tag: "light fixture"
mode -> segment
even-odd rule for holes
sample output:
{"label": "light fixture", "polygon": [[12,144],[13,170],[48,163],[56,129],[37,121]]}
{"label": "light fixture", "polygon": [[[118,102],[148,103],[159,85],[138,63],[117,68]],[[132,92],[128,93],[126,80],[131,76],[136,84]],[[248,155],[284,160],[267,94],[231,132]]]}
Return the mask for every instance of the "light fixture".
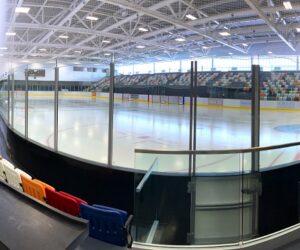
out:
{"label": "light fixture", "polygon": [[66,39],[68,39],[70,37],[66,35],[60,35],[59,38]]}
{"label": "light fixture", "polygon": [[190,14],[187,14],[186,17],[191,20],[197,20],[197,17],[194,16]]}
{"label": "light fixture", "polygon": [[230,36],[230,33],[226,31],[222,32],[220,32],[218,33],[222,36]]}
{"label": "light fixture", "polygon": [[182,37],[179,37],[175,39],[176,41],[180,42],[184,42],[186,39]]}
{"label": "light fixture", "polygon": [[231,52],[227,53],[230,55],[233,55],[233,53]]}
{"label": "light fixture", "polygon": [[297,30],[296,31],[300,33],[300,27],[295,29]]}
{"label": "light fixture", "polygon": [[17,34],[14,32],[6,32],[6,36],[15,36]]}
{"label": "light fixture", "polygon": [[268,51],[268,54],[272,54],[273,52],[272,51]]}
{"label": "light fixture", "polygon": [[249,46],[247,45],[249,44],[243,43],[241,44],[245,47]]}
{"label": "light fixture", "polygon": [[292,5],[290,1],[283,1],[283,4],[286,10],[292,10],[293,9]]}
{"label": "light fixture", "polygon": [[95,21],[99,20],[99,18],[94,16],[87,16],[86,19],[88,20]]}
{"label": "light fixture", "polygon": [[149,30],[147,28],[141,27],[139,28],[138,29],[138,30],[144,32],[148,32]]}
{"label": "light fixture", "polygon": [[82,53],[82,51],[78,50],[73,51],[76,53]]}
{"label": "light fixture", "polygon": [[104,53],[105,56],[110,56],[112,54],[108,53]]}
{"label": "light fixture", "polygon": [[26,7],[16,7],[15,10],[16,13],[26,13],[27,14],[29,12],[30,8]]}
{"label": "light fixture", "polygon": [[37,50],[41,51],[47,51],[47,49],[45,48],[41,48]]}
{"label": "light fixture", "polygon": [[137,45],[136,48],[141,49],[145,48],[145,46],[143,45]]}
{"label": "light fixture", "polygon": [[224,26],[225,31],[226,30],[228,30],[230,29],[226,26]]}
{"label": "light fixture", "polygon": [[102,43],[110,43],[110,41],[108,40],[102,40]]}
{"label": "light fixture", "polygon": [[7,50],[7,47],[0,47],[0,50]]}
{"label": "light fixture", "polygon": [[202,46],[202,49],[208,49],[208,47],[206,46]]}

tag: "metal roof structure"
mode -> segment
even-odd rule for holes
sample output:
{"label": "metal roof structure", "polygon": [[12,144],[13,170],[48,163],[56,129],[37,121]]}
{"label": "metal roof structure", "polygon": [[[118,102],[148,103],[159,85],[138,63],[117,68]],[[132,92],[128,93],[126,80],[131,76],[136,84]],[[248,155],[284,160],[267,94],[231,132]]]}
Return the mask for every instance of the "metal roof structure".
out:
{"label": "metal roof structure", "polygon": [[6,11],[5,31],[12,33],[6,35],[4,46],[0,52],[7,58],[18,61],[23,60],[47,60],[62,59],[85,62],[109,62],[113,54],[116,61],[125,63],[180,59],[192,56],[214,55],[219,56],[231,54],[242,55],[267,54],[271,47],[277,54],[298,54],[300,48],[297,44],[300,38],[300,0],[285,1],[279,0],[117,0],[7,0]]}

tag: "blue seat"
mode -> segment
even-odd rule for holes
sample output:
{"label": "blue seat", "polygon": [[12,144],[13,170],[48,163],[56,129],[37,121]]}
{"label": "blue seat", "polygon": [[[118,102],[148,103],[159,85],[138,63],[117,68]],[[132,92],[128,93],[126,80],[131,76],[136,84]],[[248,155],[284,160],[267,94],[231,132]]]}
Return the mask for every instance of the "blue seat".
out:
{"label": "blue seat", "polygon": [[81,217],[85,219],[89,220],[89,233],[90,237],[94,238],[110,243],[120,246],[126,246],[131,248],[132,242],[132,238],[130,234],[131,227],[131,223],[133,216],[131,215],[128,217],[125,211],[108,207],[99,205],[95,205],[91,206],[86,204],[80,203],[80,209]]}

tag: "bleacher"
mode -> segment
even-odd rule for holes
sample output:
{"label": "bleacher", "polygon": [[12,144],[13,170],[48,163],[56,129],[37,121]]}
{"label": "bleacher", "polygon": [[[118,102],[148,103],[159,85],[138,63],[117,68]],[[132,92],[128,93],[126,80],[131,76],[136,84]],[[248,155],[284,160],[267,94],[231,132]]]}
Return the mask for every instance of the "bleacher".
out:
{"label": "bleacher", "polygon": [[130,232],[133,215],[128,215],[126,211],[110,207],[95,204],[90,206],[86,201],[66,192],[56,190],[55,188],[37,179],[32,178],[30,175],[18,168],[8,161],[0,156],[0,182],[5,183],[18,192],[28,195],[38,202],[47,204],[71,216],[80,217],[89,221],[89,236],[93,238],[119,246],[125,247],[126,246],[130,248],[133,242]]}
{"label": "bleacher", "polygon": [[[198,84],[198,88],[202,88],[197,94],[202,97],[215,97],[243,99],[250,99],[251,81],[251,72],[241,72],[233,71],[231,72],[198,72],[197,76]],[[183,94],[180,93],[176,94],[176,91],[171,91],[178,88],[178,92],[184,90],[188,90],[190,83],[190,73],[159,73],[157,74],[145,74],[118,76],[115,77],[115,85],[117,92],[137,94],[141,91],[141,94],[147,93],[151,94],[151,88],[155,87],[159,89],[159,93],[155,92],[155,94],[161,94],[163,95],[168,92],[174,93],[179,96]],[[261,99],[266,100],[275,100],[296,101],[300,101],[300,72],[289,72],[261,72]],[[107,91],[109,86],[109,77],[102,79],[89,88],[88,91]]]}

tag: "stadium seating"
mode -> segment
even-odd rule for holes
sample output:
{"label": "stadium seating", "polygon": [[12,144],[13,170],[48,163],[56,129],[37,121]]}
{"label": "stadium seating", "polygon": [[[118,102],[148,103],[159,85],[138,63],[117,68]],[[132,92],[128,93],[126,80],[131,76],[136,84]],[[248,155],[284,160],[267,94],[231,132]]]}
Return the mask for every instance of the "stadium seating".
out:
{"label": "stadium seating", "polygon": [[62,211],[70,214],[74,216],[79,216],[80,214],[80,203],[87,204],[87,202],[77,197],[76,197],[64,192],[58,192],[47,188],[45,189],[46,191],[47,203],[52,206]]}
{"label": "stadium seating", "polygon": [[1,156],[0,161],[0,181],[5,181],[6,177],[5,179],[5,176],[4,170],[2,164],[3,159]]}
{"label": "stadium seating", "polygon": [[80,204],[80,211],[82,218],[89,220],[89,233],[91,237],[110,243],[121,246],[126,246],[126,245],[130,248],[132,244],[132,238],[130,234],[131,223],[133,216],[131,215],[128,217],[126,212],[116,209],[108,207],[97,205],[92,206],[84,204]]}
{"label": "stadium seating", "polygon": [[10,162],[4,159],[0,155],[0,180],[5,181],[11,186],[35,198],[40,201],[49,203],[49,205],[74,216],[80,216],[85,219],[89,220],[89,233],[91,237],[110,243],[120,246],[126,246],[131,248],[133,241],[130,232],[133,215],[128,216],[127,212],[106,206],[98,205],[89,206],[87,202],[77,197],[63,191],[57,192],[55,188],[37,179],[32,179],[32,177],[25,172],[13,166]]}
{"label": "stadium seating", "polygon": [[23,175],[27,176],[27,178],[31,179],[31,176],[21,170],[16,168],[15,170],[14,166],[11,163],[4,159],[2,161],[2,166],[4,171],[6,182],[13,187],[19,190],[19,191],[23,191],[21,177],[21,175]]}
{"label": "stadium seating", "polygon": [[21,174],[22,183],[24,192],[33,197],[43,202],[46,202],[46,195],[45,188],[47,188],[50,190],[54,190],[54,188],[42,182],[35,179],[33,180],[27,178],[26,176],[22,175]]}
{"label": "stadium seating", "polygon": [[[250,98],[249,93],[251,89],[251,71],[245,71],[244,72],[234,71],[230,72],[198,72],[197,76],[198,86],[204,86],[218,89],[219,90],[213,89],[213,92],[203,93],[202,97],[212,97],[245,99]],[[300,101],[300,72],[290,72],[261,72],[261,99],[266,100]],[[187,88],[190,84],[190,73],[159,73],[155,74],[147,74],[127,75],[115,76],[115,87],[137,87],[135,93],[141,90],[143,86],[146,88],[154,86],[161,87],[168,87],[172,88],[176,87]],[[110,82],[108,77],[102,79],[97,83],[87,89],[89,91],[107,91]]]}

